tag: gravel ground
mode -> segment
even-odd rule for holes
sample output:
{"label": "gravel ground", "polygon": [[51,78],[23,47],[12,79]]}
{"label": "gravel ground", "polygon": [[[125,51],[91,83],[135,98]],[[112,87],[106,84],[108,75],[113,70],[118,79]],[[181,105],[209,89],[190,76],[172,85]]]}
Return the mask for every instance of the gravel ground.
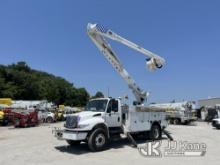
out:
{"label": "gravel ground", "polygon": [[[98,165],[105,164],[124,164],[128,165],[132,164],[165,164],[169,165],[174,164],[174,165],[189,164],[199,165],[206,164],[219,164],[220,160],[220,130],[216,130],[206,123],[198,122],[190,126],[178,125],[178,126],[170,125],[167,130],[171,132],[175,140],[201,143],[205,143],[207,146],[207,153],[202,157],[163,157],[159,158],[145,157],[140,154],[137,149],[132,147],[128,140],[123,139],[110,143],[108,150],[94,153],[90,152],[86,144],[82,144],[76,147],[71,147],[67,145],[65,141],[58,141],[52,134],[52,127],[62,126],[64,123],[57,123],[49,125],[43,125],[31,128],[24,128],[0,127],[0,165],[17,165],[46,164],[44,165],[51,164],[55,165],[58,164],[94,164]],[[167,146],[168,140],[163,138],[161,149]]]}

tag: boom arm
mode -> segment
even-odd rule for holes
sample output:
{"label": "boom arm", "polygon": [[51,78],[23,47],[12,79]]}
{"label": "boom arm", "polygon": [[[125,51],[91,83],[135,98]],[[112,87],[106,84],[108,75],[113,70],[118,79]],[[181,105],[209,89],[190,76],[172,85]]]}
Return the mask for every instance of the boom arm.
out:
{"label": "boom arm", "polygon": [[119,60],[117,56],[114,52],[111,47],[107,42],[104,37],[117,41],[137,51],[142,53],[148,57],[149,58],[146,63],[150,70],[155,70],[162,67],[164,65],[165,61],[164,59],[153,53],[141,47],[136,44],[129,41],[125,39],[108,29],[106,29],[97,24],[91,24],[89,23],[87,27],[87,31],[89,36],[94,43],[112,65],[115,69],[122,77],[127,83],[129,87],[132,91],[136,99],[138,105],[139,104],[143,104],[146,99],[147,95],[147,93],[139,88],[136,84],[134,80],[132,79]]}

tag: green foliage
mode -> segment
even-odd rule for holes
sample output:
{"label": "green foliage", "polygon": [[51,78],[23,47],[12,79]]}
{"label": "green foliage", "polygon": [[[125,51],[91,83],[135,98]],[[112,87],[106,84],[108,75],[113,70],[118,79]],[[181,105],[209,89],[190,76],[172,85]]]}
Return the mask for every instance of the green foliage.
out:
{"label": "green foliage", "polygon": [[104,94],[102,92],[98,91],[97,91],[95,95],[90,98],[103,98],[104,96]]}
{"label": "green foliage", "polygon": [[51,74],[44,72],[31,69],[25,62],[18,62],[17,64],[7,65],[9,66],[0,65],[0,97],[11,98],[17,100],[38,100],[45,99],[53,102],[57,104],[63,104],[73,106],[84,106],[88,100],[89,96],[88,92],[83,88],[77,88],[72,84],[60,77],[57,77]]}

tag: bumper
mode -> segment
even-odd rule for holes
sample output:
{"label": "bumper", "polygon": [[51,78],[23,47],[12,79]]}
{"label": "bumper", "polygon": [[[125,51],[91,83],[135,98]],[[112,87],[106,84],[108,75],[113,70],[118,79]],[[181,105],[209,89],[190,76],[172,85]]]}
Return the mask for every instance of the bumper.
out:
{"label": "bumper", "polygon": [[197,120],[197,117],[184,117],[181,119],[184,123],[184,121],[188,121],[192,122]]}
{"label": "bumper", "polygon": [[87,136],[88,132],[73,131],[69,131],[58,129],[54,129],[53,132],[54,136],[59,140],[75,140],[73,141],[85,140]]}

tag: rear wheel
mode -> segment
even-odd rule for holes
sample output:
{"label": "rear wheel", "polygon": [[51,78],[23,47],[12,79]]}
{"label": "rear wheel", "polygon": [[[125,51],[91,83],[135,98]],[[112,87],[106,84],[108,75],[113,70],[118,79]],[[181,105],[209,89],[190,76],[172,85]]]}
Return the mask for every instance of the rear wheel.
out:
{"label": "rear wheel", "polygon": [[99,151],[104,150],[106,146],[108,141],[107,134],[105,130],[101,128],[98,128],[94,130],[89,137],[88,141],[88,145],[91,151]]}
{"label": "rear wheel", "polygon": [[2,123],[3,126],[7,126],[9,122],[8,119],[4,119]]}
{"label": "rear wheel", "polygon": [[182,123],[185,125],[189,125],[190,123],[190,121],[187,121],[187,120]]}
{"label": "rear wheel", "polygon": [[157,140],[161,139],[162,133],[161,128],[159,124],[156,124],[152,125],[150,133],[150,138],[153,140]]}
{"label": "rear wheel", "polygon": [[180,120],[178,119],[174,119],[173,123],[176,125],[180,124]]}
{"label": "rear wheel", "polygon": [[81,141],[67,140],[65,141],[71,146],[79,145]]}
{"label": "rear wheel", "polygon": [[172,118],[170,119],[169,120],[169,124],[174,124],[174,120]]}
{"label": "rear wheel", "polygon": [[46,122],[48,123],[52,123],[53,122],[53,118],[51,117],[47,117]]}

